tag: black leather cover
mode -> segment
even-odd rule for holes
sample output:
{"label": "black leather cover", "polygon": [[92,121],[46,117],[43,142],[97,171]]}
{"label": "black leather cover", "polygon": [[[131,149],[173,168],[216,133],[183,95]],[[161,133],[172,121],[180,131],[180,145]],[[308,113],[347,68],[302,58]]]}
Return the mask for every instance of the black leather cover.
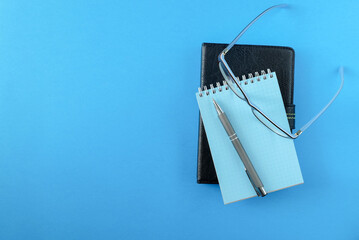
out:
{"label": "black leather cover", "polygon": [[[294,74],[294,50],[289,47],[268,46],[248,45],[234,45],[232,49],[227,53],[225,58],[235,75],[241,79],[242,74],[248,77],[248,73],[260,72],[262,70],[267,71],[268,67],[272,72],[276,72],[286,111],[291,130],[295,128],[295,106],[293,102]],[[207,86],[209,89],[209,85],[223,80],[223,76],[220,72],[218,65],[218,56],[223,49],[228,45],[226,44],[202,43],[202,50],[201,77],[201,87]],[[198,156],[197,179],[197,183],[218,183],[216,174],[209,146],[201,117],[200,116],[199,129]]]}

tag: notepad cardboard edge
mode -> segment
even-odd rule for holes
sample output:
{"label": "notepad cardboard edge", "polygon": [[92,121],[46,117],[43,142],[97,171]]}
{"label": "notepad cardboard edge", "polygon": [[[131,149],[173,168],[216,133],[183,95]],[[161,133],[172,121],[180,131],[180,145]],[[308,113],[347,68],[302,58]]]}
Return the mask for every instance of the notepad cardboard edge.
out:
{"label": "notepad cardboard edge", "polygon": [[[304,180],[303,182],[289,186],[282,188],[277,189],[272,191],[269,191],[268,194],[271,193],[275,192],[289,188],[304,184]],[[257,195],[253,195],[255,196],[252,196],[238,200],[229,202],[228,203],[224,203],[224,205],[226,205],[237,202],[251,198],[256,197],[257,197]]]}

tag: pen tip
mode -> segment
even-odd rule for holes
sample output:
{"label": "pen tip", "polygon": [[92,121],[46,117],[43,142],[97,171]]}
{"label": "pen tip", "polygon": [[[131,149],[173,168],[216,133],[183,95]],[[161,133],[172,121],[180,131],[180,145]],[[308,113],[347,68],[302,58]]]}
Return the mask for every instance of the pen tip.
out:
{"label": "pen tip", "polygon": [[214,104],[216,110],[218,114],[224,113],[223,112],[223,111],[214,99],[212,97],[212,100]]}

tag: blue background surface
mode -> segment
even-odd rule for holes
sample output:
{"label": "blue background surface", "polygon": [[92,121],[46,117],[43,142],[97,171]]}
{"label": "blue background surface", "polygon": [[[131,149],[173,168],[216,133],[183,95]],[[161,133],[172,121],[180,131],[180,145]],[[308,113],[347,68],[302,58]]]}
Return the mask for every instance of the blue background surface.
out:
{"label": "blue background surface", "polygon": [[279,3],[272,1],[92,1],[16,1],[4,0],[0,5],[0,239],[262,239],[358,239],[359,190],[358,131],[358,73],[359,5],[357,1],[289,1],[291,8],[274,10],[262,18],[245,34],[239,43],[290,46],[296,50],[295,81],[295,100],[298,126],[303,124],[326,104],[339,86],[338,66],[342,64],[345,68],[346,81],[341,94],[328,112],[295,142],[304,179],[303,185],[271,194],[267,197],[252,199],[224,206],[218,185],[196,185],[196,166],[199,111],[195,97],[200,77],[200,51],[202,42],[228,43],[253,18],[267,7]]}

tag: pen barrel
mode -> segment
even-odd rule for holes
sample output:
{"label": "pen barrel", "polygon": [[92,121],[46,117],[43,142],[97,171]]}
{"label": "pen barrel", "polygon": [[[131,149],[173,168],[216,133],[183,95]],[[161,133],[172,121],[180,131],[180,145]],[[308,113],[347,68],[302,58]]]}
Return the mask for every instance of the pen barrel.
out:
{"label": "pen barrel", "polygon": [[219,113],[218,116],[222,124],[225,129],[225,130],[230,137],[235,134],[236,134],[234,129],[233,128],[226,115],[223,111],[220,115]]}
{"label": "pen barrel", "polygon": [[258,187],[263,187],[263,184],[258,175],[253,165],[245,151],[242,145],[238,139],[237,137],[236,139],[232,141],[232,145],[233,144],[245,167],[247,172],[249,175],[250,179],[255,186]]}
{"label": "pen barrel", "polygon": [[218,116],[229,137],[241,160],[244,165],[252,183],[253,184],[258,187],[263,187],[263,184],[260,179],[248,156],[245,150],[239,140],[235,131],[229,121],[225,113],[224,112],[218,115]]}

